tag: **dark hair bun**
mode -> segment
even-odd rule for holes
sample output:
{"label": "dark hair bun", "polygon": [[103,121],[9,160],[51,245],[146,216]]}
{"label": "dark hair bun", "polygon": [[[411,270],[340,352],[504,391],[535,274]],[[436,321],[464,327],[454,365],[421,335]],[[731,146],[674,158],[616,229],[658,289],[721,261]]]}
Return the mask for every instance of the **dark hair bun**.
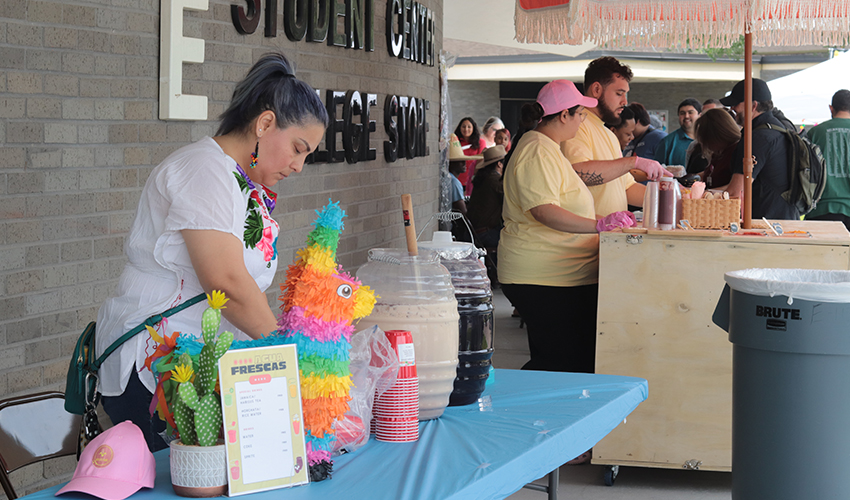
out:
{"label": "dark hair bun", "polygon": [[544,115],[544,111],[541,105],[537,101],[532,103],[527,103],[522,106],[520,115],[520,122],[523,128],[529,129],[533,128]]}

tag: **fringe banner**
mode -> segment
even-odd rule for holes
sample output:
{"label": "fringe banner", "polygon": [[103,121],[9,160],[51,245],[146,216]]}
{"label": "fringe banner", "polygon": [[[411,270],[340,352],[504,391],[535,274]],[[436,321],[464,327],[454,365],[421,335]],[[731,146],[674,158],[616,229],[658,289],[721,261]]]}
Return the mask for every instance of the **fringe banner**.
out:
{"label": "fringe banner", "polygon": [[646,47],[667,48],[704,47],[727,48],[743,34],[749,23],[755,46],[799,46],[803,45],[846,46],[850,41],[850,0],[549,0],[517,0],[515,12],[516,40],[526,43],[575,44],[589,41],[601,46],[623,48]]}

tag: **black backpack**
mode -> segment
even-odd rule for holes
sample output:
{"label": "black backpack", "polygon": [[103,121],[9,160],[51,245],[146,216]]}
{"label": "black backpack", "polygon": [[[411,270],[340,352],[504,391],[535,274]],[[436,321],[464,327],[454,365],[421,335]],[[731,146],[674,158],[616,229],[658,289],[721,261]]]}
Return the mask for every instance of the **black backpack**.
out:
{"label": "black backpack", "polygon": [[807,214],[815,208],[823,193],[826,183],[825,161],[819,146],[813,143],[807,138],[785,128],[766,123],[758,126],[754,130],[767,128],[781,132],[786,135],[788,148],[789,189],[781,194],[784,200],[797,208],[801,215]]}

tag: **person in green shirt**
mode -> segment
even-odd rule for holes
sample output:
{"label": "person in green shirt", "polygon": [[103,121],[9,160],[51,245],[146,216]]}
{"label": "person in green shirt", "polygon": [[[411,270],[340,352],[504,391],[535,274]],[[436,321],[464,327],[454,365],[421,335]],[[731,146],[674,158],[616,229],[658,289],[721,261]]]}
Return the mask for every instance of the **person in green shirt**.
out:
{"label": "person in green shirt", "polygon": [[813,127],[807,134],[811,141],[820,147],[824,157],[827,179],[825,188],[822,196],[816,207],[805,218],[809,220],[829,220],[842,221],[850,231],[850,90],[841,89],[834,94],[830,108],[832,119]]}
{"label": "person in green shirt", "polygon": [[686,165],[688,146],[694,141],[694,131],[695,123],[702,110],[702,105],[695,99],[691,98],[687,98],[679,104],[677,114],[679,124],[680,128],[668,135],[660,141],[655,150],[655,160],[664,165]]}

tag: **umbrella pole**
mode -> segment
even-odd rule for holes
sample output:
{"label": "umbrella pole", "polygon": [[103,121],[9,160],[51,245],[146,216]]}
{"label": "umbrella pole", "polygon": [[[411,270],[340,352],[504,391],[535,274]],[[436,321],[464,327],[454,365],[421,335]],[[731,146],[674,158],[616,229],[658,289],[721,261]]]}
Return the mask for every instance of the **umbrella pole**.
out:
{"label": "umbrella pole", "polygon": [[744,50],[745,58],[745,87],[744,133],[743,137],[744,143],[744,155],[743,159],[744,175],[743,197],[742,201],[743,209],[743,229],[751,229],[752,225],[752,177],[753,167],[752,144],[752,59],[753,55],[751,30],[748,23],[745,32],[745,46]]}

